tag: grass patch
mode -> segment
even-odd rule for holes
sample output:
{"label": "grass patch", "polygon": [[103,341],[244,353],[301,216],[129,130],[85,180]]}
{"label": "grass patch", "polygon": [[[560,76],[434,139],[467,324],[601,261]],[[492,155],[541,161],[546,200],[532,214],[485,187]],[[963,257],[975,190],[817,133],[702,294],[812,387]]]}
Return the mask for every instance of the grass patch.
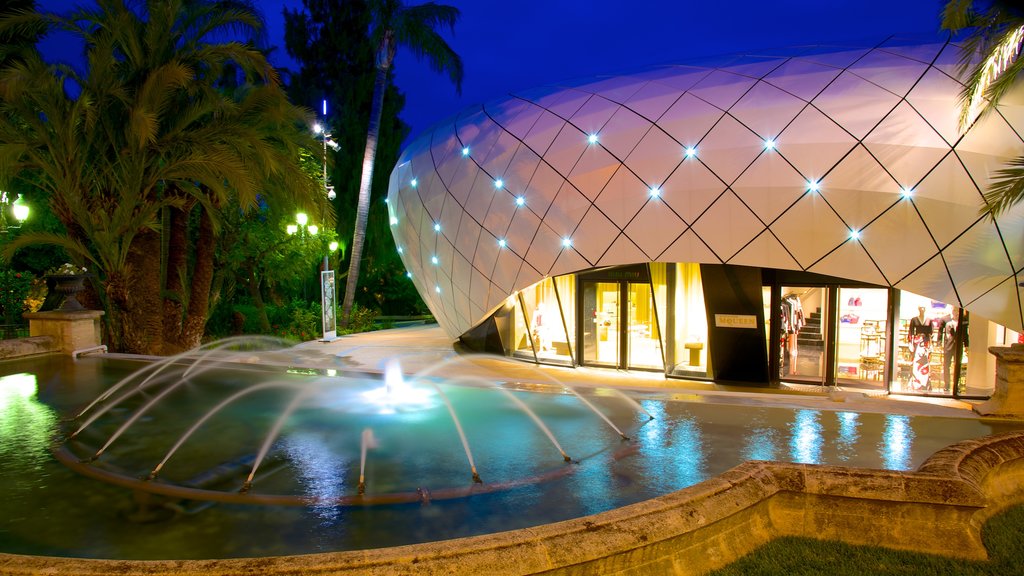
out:
{"label": "grass patch", "polygon": [[852,545],[834,541],[823,541],[807,538],[788,537],[777,539],[718,571],[713,572],[712,576],[768,575],[795,576],[827,574],[831,576],[866,576],[870,575],[931,576],[945,575],[986,576],[1024,575],[1024,506],[1015,506],[991,518],[983,527],[982,538],[990,557],[990,561],[965,561],[927,554],[890,550],[882,547]]}

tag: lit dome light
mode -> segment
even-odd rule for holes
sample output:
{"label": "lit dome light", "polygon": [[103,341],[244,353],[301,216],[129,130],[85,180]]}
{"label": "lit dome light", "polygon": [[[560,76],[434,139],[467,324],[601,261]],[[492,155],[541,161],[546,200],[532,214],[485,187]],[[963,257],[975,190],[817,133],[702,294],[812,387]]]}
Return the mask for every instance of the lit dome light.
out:
{"label": "lit dome light", "polygon": [[572,246],[572,242],[571,238],[568,237],[564,237],[561,242],[562,246],[565,248],[569,248]]}
{"label": "lit dome light", "polygon": [[296,214],[296,221],[299,226],[305,226],[308,222],[308,218],[307,214],[301,212]]}
{"label": "lit dome light", "polygon": [[854,240],[858,240],[860,237],[860,232],[857,230],[851,230],[850,233],[850,239]]}
{"label": "lit dome light", "polygon": [[520,207],[525,205],[525,198],[522,196],[518,196],[515,200],[515,204]]}
{"label": "lit dome light", "polygon": [[436,256],[432,256],[431,260],[432,264],[437,265],[439,262],[438,258]]}
{"label": "lit dome light", "polygon": [[502,179],[497,179],[494,181],[494,185],[496,189],[499,189],[503,187],[504,183]]}
{"label": "lit dome light", "polygon": [[323,131],[323,127],[318,123],[313,124],[313,129],[314,133],[319,134]]}
{"label": "lit dome light", "polygon": [[290,224],[286,226],[286,231],[289,235],[293,235],[297,233],[298,229],[297,225],[293,224]]}
{"label": "lit dome light", "polygon": [[410,183],[411,187],[416,188],[418,185],[418,180],[414,178],[413,178]]}
{"label": "lit dome light", "polygon": [[389,203],[389,200],[386,196],[384,199],[384,203],[387,204]]}
{"label": "lit dome light", "polygon": [[440,232],[441,228],[440,224],[439,223],[435,223],[433,227],[434,231],[436,232]]}
{"label": "lit dome light", "polygon": [[651,198],[656,199],[660,197],[661,193],[661,189],[657,186],[652,186],[649,190],[649,194]]}
{"label": "lit dome light", "polygon": [[764,142],[764,149],[770,151],[775,149],[776,147],[776,143],[774,139],[772,138],[767,138]]}
{"label": "lit dome light", "polygon": [[398,247],[397,248],[397,252],[400,254],[404,253],[404,251],[402,247],[400,246]]}
{"label": "lit dome light", "polygon": [[412,277],[412,273],[410,272],[406,272],[406,277],[411,279]]}
{"label": "lit dome light", "polygon": [[598,138],[597,134],[589,134],[587,140],[589,144],[595,144],[598,142]]}
{"label": "lit dome light", "polygon": [[462,148],[462,156],[468,156],[470,151],[469,147],[468,146]]}
{"label": "lit dome light", "polygon": [[328,246],[329,250],[329,251],[333,252],[338,250],[339,245],[337,241],[331,241]]}
{"label": "lit dome light", "polygon": [[435,292],[439,294],[440,292],[441,294],[441,289],[439,285],[435,285]]}
{"label": "lit dome light", "polygon": [[697,153],[697,148],[694,146],[690,146],[685,149],[685,157],[687,158],[691,158],[696,157]]}
{"label": "lit dome light", "polygon": [[391,217],[390,220],[390,224],[393,225],[397,225],[398,223],[398,219],[395,217]]}
{"label": "lit dome light", "polygon": [[904,198],[908,198],[912,197],[914,193],[914,189],[911,187],[901,187],[901,194]]}
{"label": "lit dome light", "polygon": [[816,193],[820,191],[820,181],[812,180],[808,180],[807,185],[807,190],[813,193]]}
{"label": "lit dome light", "polygon": [[498,242],[499,247],[504,248],[506,247],[507,243],[505,239],[499,239]]}
{"label": "lit dome light", "polygon": [[317,235],[319,231],[319,229],[317,225],[308,225],[307,229],[310,235]]}

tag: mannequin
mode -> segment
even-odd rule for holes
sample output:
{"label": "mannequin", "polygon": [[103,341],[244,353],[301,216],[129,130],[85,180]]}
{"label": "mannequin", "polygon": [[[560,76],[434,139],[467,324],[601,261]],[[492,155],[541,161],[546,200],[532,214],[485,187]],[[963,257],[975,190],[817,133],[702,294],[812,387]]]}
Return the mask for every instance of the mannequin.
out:
{"label": "mannequin", "polygon": [[930,350],[932,331],[932,325],[926,318],[924,306],[918,306],[918,315],[910,320],[908,332],[908,343],[912,360],[910,385],[913,390],[927,390],[930,367]]}

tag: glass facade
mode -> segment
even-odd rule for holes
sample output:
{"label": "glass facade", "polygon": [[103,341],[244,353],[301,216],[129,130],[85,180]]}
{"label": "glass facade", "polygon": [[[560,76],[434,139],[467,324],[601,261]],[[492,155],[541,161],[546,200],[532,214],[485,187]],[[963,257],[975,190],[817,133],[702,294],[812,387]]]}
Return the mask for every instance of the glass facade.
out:
{"label": "glass facade", "polygon": [[[778,369],[768,384],[785,382],[852,387],[904,394],[985,398],[993,393],[995,361],[986,348],[1024,341],[1024,336],[944,303],[903,291],[873,286],[847,284],[840,278],[817,277],[815,282],[772,281],[768,270],[764,277],[760,310],[769,365]],[[509,356],[538,363],[663,371],[667,376],[714,380],[708,306],[699,263],[651,263],[547,278],[509,297],[493,318],[507,333],[502,338],[504,351]]]}

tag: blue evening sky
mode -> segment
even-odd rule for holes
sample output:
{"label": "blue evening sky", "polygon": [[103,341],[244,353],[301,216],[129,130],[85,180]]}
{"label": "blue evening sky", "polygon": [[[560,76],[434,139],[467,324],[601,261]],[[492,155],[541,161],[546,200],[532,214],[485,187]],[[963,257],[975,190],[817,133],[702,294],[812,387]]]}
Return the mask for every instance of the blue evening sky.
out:
{"label": "blue evening sky", "polygon": [[[695,58],[808,44],[876,43],[893,34],[919,36],[939,33],[939,13],[945,2],[938,0],[748,0],[700,2],[681,0],[515,0],[502,2],[487,0],[440,0],[460,9],[462,16],[453,35],[447,35],[452,46],[464,59],[465,77],[460,97],[446,77],[437,74],[407,51],[399,51],[396,61],[396,82],[408,97],[402,118],[412,126],[412,138],[439,121],[467,107],[520,90],[584,76],[630,71],[647,65],[676,63]],[[279,46],[275,64],[294,68],[284,51],[282,9],[302,7],[301,0],[255,0],[267,19],[270,44]],[[41,9],[61,12],[88,0],[37,0]]]}

